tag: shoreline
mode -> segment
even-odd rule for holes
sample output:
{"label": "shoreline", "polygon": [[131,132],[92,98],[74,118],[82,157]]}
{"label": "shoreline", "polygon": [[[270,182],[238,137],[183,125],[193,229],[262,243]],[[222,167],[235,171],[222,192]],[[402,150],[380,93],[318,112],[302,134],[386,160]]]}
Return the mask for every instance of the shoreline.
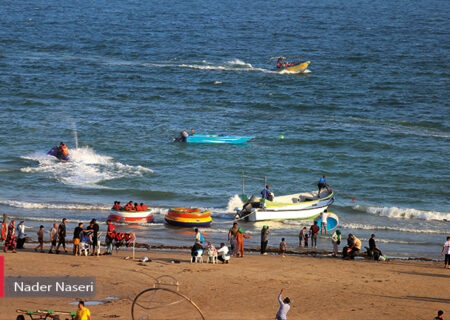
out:
{"label": "shoreline", "polygon": [[[331,256],[332,251],[323,249],[303,248],[298,247],[294,250],[287,250],[285,254],[293,256],[306,256],[326,258],[326,257],[335,258]],[[152,245],[144,243],[136,243],[135,246],[136,251],[144,252],[140,249],[145,249],[150,252],[151,250],[162,251],[190,251],[192,246],[186,246],[182,245],[178,246],[170,245]],[[387,256],[389,260],[412,261],[444,262],[443,257],[439,258],[413,257],[409,257]],[[248,247],[244,249],[244,252],[252,254],[260,254],[260,249],[256,247]],[[278,247],[268,247],[265,251],[271,254],[278,254]],[[359,257],[365,259],[370,260],[365,252],[361,251],[358,256]],[[28,241],[29,237],[25,244],[38,244],[38,242],[34,240]],[[106,244],[101,242],[101,247],[103,251],[106,250]],[[342,249],[339,250],[337,258],[341,258]],[[131,250],[131,247],[121,247],[120,251],[124,249]],[[44,244],[50,244],[50,241],[44,241]],[[68,242],[68,248],[72,244]],[[23,249],[18,249],[19,253]],[[225,244],[229,247],[228,243]],[[30,249],[26,248],[25,251]]]}

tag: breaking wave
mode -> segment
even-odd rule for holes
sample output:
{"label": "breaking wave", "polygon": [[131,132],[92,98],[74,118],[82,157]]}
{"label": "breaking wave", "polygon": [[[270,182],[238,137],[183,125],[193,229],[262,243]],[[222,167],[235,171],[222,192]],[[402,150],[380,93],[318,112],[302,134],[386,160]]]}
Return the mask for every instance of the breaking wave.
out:
{"label": "breaking wave", "polygon": [[357,204],[354,208],[356,210],[366,212],[370,214],[382,216],[399,219],[410,219],[431,220],[446,221],[450,221],[450,213],[441,212],[433,211],[428,211],[420,210],[409,208],[387,207],[365,207]]}
{"label": "breaking wave", "polygon": [[133,166],[114,161],[112,157],[97,154],[94,150],[88,147],[83,147],[76,149],[72,149],[70,155],[71,160],[67,162],[62,162],[51,156],[41,153],[37,153],[27,156],[23,156],[22,159],[30,160],[38,162],[38,166],[33,166],[21,168],[21,171],[27,173],[45,173],[51,178],[68,185],[101,188],[107,188],[96,184],[104,181],[116,179],[124,177],[141,176],[145,174],[153,173],[153,170],[140,166]]}

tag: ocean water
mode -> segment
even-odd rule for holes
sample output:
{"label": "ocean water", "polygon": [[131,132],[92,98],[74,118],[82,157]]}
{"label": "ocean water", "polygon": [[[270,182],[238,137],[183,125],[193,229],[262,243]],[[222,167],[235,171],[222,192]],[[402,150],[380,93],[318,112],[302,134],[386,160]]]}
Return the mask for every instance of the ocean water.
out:
{"label": "ocean water", "polygon": [[[28,226],[44,225],[48,230],[52,222],[67,216],[71,230],[78,221],[98,220],[105,221],[113,200],[146,202],[155,209],[155,223],[143,226],[119,226],[122,230],[136,232],[139,243],[187,245],[192,243],[192,230],[171,228],[164,224],[164,214],[170,206],[210,208],[217,223],[204,231],[215,244],[225,240],[241,190],[242,172],[247,174],[245,192],[259,194],[266,177],[276,195],[314,190],[321,175],[325,174],[337,192],[336,202],[329,210],[339,215],[343,234],[354,233],[366,244],[371,233],[375,233],[383,252],[391,256],[423,256],[438,259],[445,237],[450,234],[450,132],[449,128],[450,42],[449,1],[278,1],[175,2],[115,1],[75,2],[46,1],[21,2],[5,0],[1,2],[0,46],[0,212],[25,221]],[[300,227],[306,223],[299,220],[263,223],[242,223],[243,230],[254,236],[246,245],[258,247],[261,225],[268,224],[272,230],[269,246],[277,246],[284,236],[290,248],[295,248]],[[245,145],[187,145],[170,143],[181,130],[192,128],[198,133],[224,133],[256,136],[255,142]],[[311,61],[308,72],[297,74],[271,72],[270,56],[299,56],[302,61]],[[60,163],[45,153],[60,141],[66,142],[71,150],[72,162]],[[329,238],[319,238],[319,248],[331,249]]]}

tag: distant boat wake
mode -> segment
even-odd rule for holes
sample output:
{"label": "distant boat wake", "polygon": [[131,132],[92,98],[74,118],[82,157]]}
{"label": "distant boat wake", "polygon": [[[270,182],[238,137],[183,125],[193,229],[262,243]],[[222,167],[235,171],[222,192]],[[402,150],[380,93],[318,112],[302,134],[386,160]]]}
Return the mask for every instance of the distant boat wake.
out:
{"label": "distant boat wake", "polygon": [[138,176],[154,172],[151,169],[140,166],[131,166],[114,161],[112,157],[97,154],[94,150],[88,147],[82,147],[70,150],[70,161],[66,162],[62,162],[50,155],[41,153],[37,153],[27,156],[23,156],[20,158],[38,162],[38,166],[32,166],[21,168],[21,171],[27,173],[43,173],[48,175],[46,176],[68,185],[88,187],[105,188],[104,186],[98,185],[99,182],[127,177]]}

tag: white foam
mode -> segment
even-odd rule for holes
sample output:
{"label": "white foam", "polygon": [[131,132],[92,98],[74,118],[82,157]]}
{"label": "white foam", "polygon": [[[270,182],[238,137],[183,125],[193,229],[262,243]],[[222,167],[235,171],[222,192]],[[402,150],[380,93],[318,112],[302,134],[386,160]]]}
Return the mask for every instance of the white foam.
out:
{"label": "white foam", "polygon": [[243,66],[250,68],[254,68],[253,67],[250,63],[247,63],[241,60],[236,58],[236,59],[231,60],[226,62],[226,64],[232,65]]}
{"label": "white foam", "polygon": [[70,150],[70,161],[66,162],[59,161],[55,157],[40,153],[36,153],[31,155],[21,157],[24,159],[38,161],[38,167],[33,166],[22,168],[21,171],[27,173],[47,173],[49,177],[65,184],[85,187],[106,188],[106,187],[97,185],[97,183],[104,181],[133,176],[141,176],[148,173],[153,173],[153,170],[140,166],[131,166],[114,161],[113,157],[98,154],[92,149],[88,147],[83,147]]}
{"label": "white foam", "polygon": [[344,224],[340,224],[341,229],[342,228],[349,229],[372,230],[383,230],[390,231],[405,232],[414,233],[435,234],[447,234],[448,232],[442,230],[422,229],[414,229],[397,227],[381,226],[367,225],[354,223]]}
{"label": "white foam", "polygon": [[362,210],[368,212],[368,213],[391,218],[402,219],[412,219],[429,220],[450,221],[450,213],[441,212],[433,211],[428,211],[420,210],[409,208],[387,207],[363,207],[357,204],[354,208],[361,211]]}
{"label": "white foam", "polygon": [[30,202],[11,200],[0,200],[0,204],[7,205],[11,207],[29,209],[47,209],[70,210],[110,210],[112,205],[94,204],[87,204],[65,203],[42,203]]}
{"label": "white foam", "polygon": [[188,64],[184,63],[177,66],[179,67],[203,70],[208,70],[231,71],[254,71],[267,72],[266,69],[259,68],[255,68],[249,63],[247,63],[239,59],[234,59],[228,61],[223,64],[217,64],[209,62],[204,60],[199,63],[194,63]]}
{"label": "white foam", "polygon": [[234,196],[229,199],[227,206],[227,212],[230,213],[236,213],[235,209],[242,209],[244,203],[242,201],[239,195],[235,194]]}

